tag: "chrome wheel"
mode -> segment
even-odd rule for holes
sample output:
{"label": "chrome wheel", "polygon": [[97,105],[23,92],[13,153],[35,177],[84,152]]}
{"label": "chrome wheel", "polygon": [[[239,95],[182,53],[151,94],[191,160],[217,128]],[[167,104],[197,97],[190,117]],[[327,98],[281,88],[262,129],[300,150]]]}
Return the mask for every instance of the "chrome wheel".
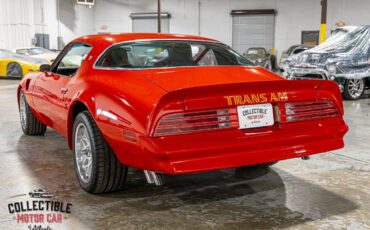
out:
{"label": "chrome wheel", "polygon": [[26,129],[26,118],[27,114],[26,107],[26,102],[25,97],[23,92],[21,92],[20,95],[20,99],[19,103],[20,109],[20,120],[23,131],[24,130]]}
{"label": "chrome wheel", "polygon": [[362,94],[364,90],[365,85],[363,79],[349,79],[347,85],[348,83],[348,91],[349,95],[353,98],[359,98]]}
{"label": "chrome wheel", "polygon": [[86,126],[82,123],[79,123],[76,129],[75,136],[75,155],[78,174],[80,178],[84,183],[88,183],[90,181],[92,170],[92,153],[90,137],[87,130]]}

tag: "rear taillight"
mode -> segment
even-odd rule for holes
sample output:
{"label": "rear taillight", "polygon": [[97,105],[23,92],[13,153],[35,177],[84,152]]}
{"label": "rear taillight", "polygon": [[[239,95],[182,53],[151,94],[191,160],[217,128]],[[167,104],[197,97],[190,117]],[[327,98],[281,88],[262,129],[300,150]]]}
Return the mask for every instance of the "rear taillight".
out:
{"label": "rear taillight", "polygon": [[302,121],[307,120],[323,118],[335,117],[340,115],[334,103],[329,101],[325,101],[321,102],[302,102],[286,103],[285,106],[285,119],[281,120],[284,122]]}
{"label": "rear taillight", "polygon": [[197,132],[218,130],[223,129],[238,127],[238,121],[236,108],[232,108],[230,109],[207,110],[205,111],[189,112],[179,113],[166,115],[161,118],[158,123],[155,129],[154,133],[154,137],[163,136],[181,134]]}

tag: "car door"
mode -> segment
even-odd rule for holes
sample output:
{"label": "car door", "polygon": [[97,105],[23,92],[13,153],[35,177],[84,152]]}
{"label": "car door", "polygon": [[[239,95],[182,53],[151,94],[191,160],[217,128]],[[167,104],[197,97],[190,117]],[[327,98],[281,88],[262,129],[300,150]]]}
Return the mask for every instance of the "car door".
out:
{"label": "car door", "polygon": [[91,49],[91,46],[81,43],[74,43],[65,48],[61,54],[56,60],[50,71],[42,73],[38,78],[35,85],[33,98],[34,104],[37,110],[43,117],[47,126],[51,127],[65,136],[67,129],[67,116],[68,112],[67,107],[68,101],[68,90],[69,86],[78,73],[78,71],[84,59]]}

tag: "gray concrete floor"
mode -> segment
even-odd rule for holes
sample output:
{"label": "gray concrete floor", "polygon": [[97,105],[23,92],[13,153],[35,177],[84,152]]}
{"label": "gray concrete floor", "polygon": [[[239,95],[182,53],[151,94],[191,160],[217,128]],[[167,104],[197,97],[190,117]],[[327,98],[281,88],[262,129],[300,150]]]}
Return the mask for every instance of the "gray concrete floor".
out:
{"label": "gray concrete floor", "polygon": [[168,183],[162,187],[147,185],[140,171],[131,170],[125,191],[103,195],[90,195],[80,189],[74,173],[72,155],[64,139],[52,130],[48,130],[44,136],[38,137],[23,136],[19,123],[16,99],[16,89],[17,81],[0,80],[0,200],[0,229],[26,229],[26,225],[17,223],[7,210],[7,203],[31,199],[26,195],[31,189],[44,188],[55,193],[54,199],[73,203],[72,214],[66,216],[62,224],[50,225],[55,229],[123,229],[281,229],[370,229],[370,97],[357,101],[345,101],[345,119],[349,125],[350,130],[345,139],[346,145],[344,149],[314,156],[308,161],[293,159],[281,162],[266,170],[249,170],[242,171],[226,170],[186,176],[168,177]]}

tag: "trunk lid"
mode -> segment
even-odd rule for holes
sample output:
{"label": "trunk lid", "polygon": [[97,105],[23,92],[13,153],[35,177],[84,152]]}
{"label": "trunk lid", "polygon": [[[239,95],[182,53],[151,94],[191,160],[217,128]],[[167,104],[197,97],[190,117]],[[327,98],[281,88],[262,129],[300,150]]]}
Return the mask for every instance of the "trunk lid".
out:
{"label": "trunk lid", "polygon": [[214,108],[218,108],[251,104],[276,103],[288,101],[303,100],[315,100],[317,95],[317,89],[322,82],[320,81],[289,81],[262,68],[256,67],[228,67],[222,66],[216,67],[212,67],[168,68],[147,72],[144,76],[158,86],[167,92],[167,97],[173,96],[183,100],[185,110],[201,110]]}
{"label": "trunk lid", "polygon": [[152,71],[145,74],[146,78],[166,91],[169,92],[182,89],[194,88],[195,87],[211,86],[240,83],[262,82],[267,81],[281,81],[285,79],[262,68],[256,67],[232,66],[213,66],[211,67],[197,67],[169,68]]}
{"label": "trunk lid", "polygon": [[[342,115],[343,111],[340,92],[336,83],[330,81],[310,80],[300,80],[292,81],[286,80],[276,75],[261,68],[246,68],[236,71],[233,69],[224,68],[216,72],[209,71],[183,71],[189,75],[172,74],[166,77],[157,75],[152,77],[151,81],[154,81],[167,92],[161,99],[152,115],[153,122],[149,127],[152,132],[154,129],[155,121],[167,114],[213,110],[228,109],[236,108],[243,105],[262,104],[271,104],[276,107],[283,108],[286,101],[290,103],[299,102],[309,102],[330,101],[334,102]],[[216,73],[210,76],[216,76],[213,80],[209,77],[211,73]],[[201,74],[206,74],[207,77],[203,78]],[[176,79],[171,82],[170,79]],[[220,72],[224,73],[221,76]]]}
{"label": "trunk lid", "polygon": [[207,86],[181,90],[181,92],[184,102],[185,110],[189,111],[194,110],[201,110],[215,108],[237,107],[241,105],[256,104],[263,104],[268,103],[275,104],[290,101],[288,102],[301,101],[313,101],[317,100],[317,90],[322,81],[268,81],[260,82],[238,83],[230,84],[219,86]]}

